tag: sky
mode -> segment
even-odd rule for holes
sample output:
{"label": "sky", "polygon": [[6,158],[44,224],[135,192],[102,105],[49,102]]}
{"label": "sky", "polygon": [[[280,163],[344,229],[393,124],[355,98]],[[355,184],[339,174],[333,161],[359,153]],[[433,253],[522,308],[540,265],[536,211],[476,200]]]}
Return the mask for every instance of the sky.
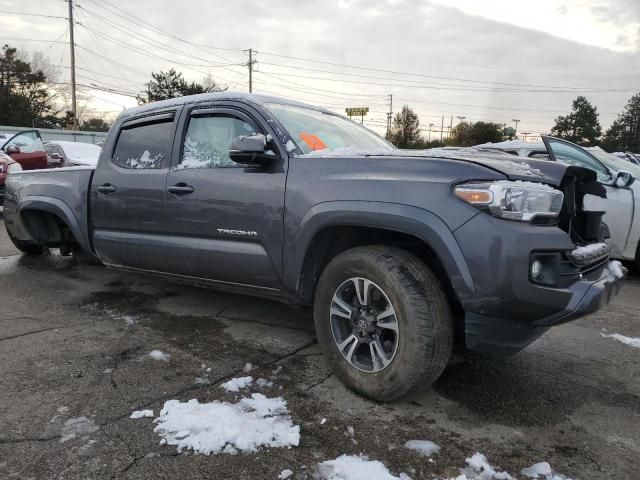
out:
{"label": "sky", "polygon": [[[440,130],[443,114],[445,127],[464,118],[469,121],[487,120],[514,126],[513,119],[519,119],[518,132],[549,132],[555,117],[569,112],[572,100],[583,94],[599,109],[602,126],[608,127],[632,95],[640,90],[640,0],[480,0],[308,0],[232,1],[103,0],[76,0],[74,9],[77,74],[82,94],[89,99],[85,112],[115,116],[122,109],[136,105],[135,94],[141,91],[151,72],[176,68],[189,80],[201,81],[208,74],[231,90],[248,91],[247,48],[255,50],[254,91],[289,97],[343,112],[345,107],[370,107],[364,124],[384,133],[391,94],[394,113],[406,104],[418,112],[426,137],[429,129]],[[68,25],[64,18],[46,18],[8,13],[15,12],[66,17],[68,5],[61,0],[0,0],[0,41],[27,51],[41,50],[59,70],[59,82],[69,81]]]}

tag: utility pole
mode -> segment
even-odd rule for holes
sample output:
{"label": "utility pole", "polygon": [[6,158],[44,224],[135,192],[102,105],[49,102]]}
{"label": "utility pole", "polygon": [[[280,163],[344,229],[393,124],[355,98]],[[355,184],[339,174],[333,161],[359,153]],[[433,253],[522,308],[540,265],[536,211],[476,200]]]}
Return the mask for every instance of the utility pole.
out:
{"label": "utility pole", "polygon": [[517,132],[518,124],[520,121],[520,119],[513,119],[511,120],[515,123],[514,138],[517,139]]}
{"label": "utility pole", "polygon": [[258,62],[257,61],[253,59],[253,49],[252,48],[243,51],[248,52],[249,56],[249,60],[246,65],[248,66],[249,70],[249,92],[252,93],[252,79],[253,65]]}
{"label": "utility pole", "polygon": [[451,132],[453,123],[453,116],[452,114],[450,121],[450,126],[448,128],[448,138],[452,137],[451,136]]}
{"label": "utility pole", "polygon": [[73,8],[72,0],[68,0],[69,39],[70,37],[70,64],[71,86],[72,105],[73,123],[73,128],[78,129],[77,107],[76,98],[76,87],[75,64],[75,56],[74,33]]}
{"label": "utility pole", "polygon": [[430,136],[432,128],[435,124],[434,123],[430,123],[429,125],[428,138],[429,143],[430,141]]}
{"label": "utility pole", "polygon": [[390,102],[389,107],[389,111],[387,114],[387,136],[388,138],[391,131],[392,124],[393,110],[393,95],[389,93],[389,100]]}
{"label": "utility pole", "polygon": [[440,140],[441,143],[443,143],[443,139],[444,123],[444,113],[442,116],[441,123]]}

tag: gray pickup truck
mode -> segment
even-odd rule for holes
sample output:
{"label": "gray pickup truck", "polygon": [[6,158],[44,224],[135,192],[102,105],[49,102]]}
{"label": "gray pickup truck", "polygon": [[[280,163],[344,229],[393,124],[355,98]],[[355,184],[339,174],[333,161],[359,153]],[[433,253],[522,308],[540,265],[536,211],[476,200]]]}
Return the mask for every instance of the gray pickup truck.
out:
{"label": "gray pickup truck", "polygon": [[583,210],[584,195],[606,195],[592,171],[579,167],[529,159],[525,165],[492,153],[453,151],[437,158],[423,152],[399,151],[367,129],[330,111],[275,97],[225,93],[192,96],[147,105],[122,112],[109,132],[97,166],[21,172],[9,176],[4,211],[6,227],[15,245],[26,254],[37,254],[45,248],[59,248],[63,255],[79,252],[95,256],[106,266],[313,307],[318,340],[332,368],[347,386],[373,399],[392,400],[419,386],[430,385],[440,376],[455,348],[503,355],[516,353],[553,326],[593,312],[618,292],[627,271],[611,261],[600,221],[603,213]]}

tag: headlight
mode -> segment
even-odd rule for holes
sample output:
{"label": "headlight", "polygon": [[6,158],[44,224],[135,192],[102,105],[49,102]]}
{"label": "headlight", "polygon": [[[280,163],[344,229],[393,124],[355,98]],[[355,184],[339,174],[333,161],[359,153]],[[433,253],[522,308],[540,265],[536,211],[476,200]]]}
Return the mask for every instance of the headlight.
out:
{"label": "headlight", "polygon": [[459,185],[454,188],[455,195],[468,203],[497,217],[512,220],[529,222],[538,217],[549,217],[553,218],[559,215],[563,202],[563,193],[546,184],[522,181],[497,181],[484,183],[468,183]]}

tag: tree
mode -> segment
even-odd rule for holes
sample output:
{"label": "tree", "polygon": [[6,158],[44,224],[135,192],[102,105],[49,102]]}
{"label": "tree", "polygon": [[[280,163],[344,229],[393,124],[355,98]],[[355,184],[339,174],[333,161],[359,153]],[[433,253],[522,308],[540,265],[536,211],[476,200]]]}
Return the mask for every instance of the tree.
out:
{"label": "tree", "polygon": [[451,137],[448,143],[455,146],[467,147],[492,142],[490,143],[500,142],[504,139],[504,130],[502,125],[496,123],[479,121],[480,122],[461,122],[452,129]]}
{"label": "tree", "polygon": [[588,146],[596,145],[602,134],[602,130],[599,121],[599,115],[596,108],[584,96],[579,96],[572,102],[572,112],[565,116],[558,116],[555,121],[555,125],[551,130],[551,135]]}
{"label": "tree", "polygon": [[420,133],[419,124],[419,119],[417,115],[408,105],[403,105],[401,112],[397,113],[393,121],[391,130],[387,133],[386,138],[398,148],[422,148],[424,141]]}
{"label": "tree", "polygon": [[606,132],[603,139],[603,147],[609,151],[623,151],[640,152],[640,93],[633,96],[628,102],[624,110],[613,123]]}
{"label": "tree", "polygon": [[[57,111],[50,91],[47,84],[47,77],[42,69],[33,69],[30,63],[20,58],[15,48],[4,45],[0,53],[0,124],[7,124],[19,126],[49,127],[57,125]],[[40,65],[48,64],[43,56],[41,55],[36,58]]]}
{"label": "tree", "polygon": [[103,132],[107,132],[111,125],[102,118],[97,117],[93,117],[88,119],[81,124],[80,129],[86,131]]}
{"label": "tree", "polygon": [[202,93],[226,91],[227,87],[223,87],[216,83],[210,75],[206,76],[202,85],[193,81],[189,83],[182,76],[182,72],[178,72],[173,68],[166,72],[161,71],[158,73],[152,72],[152,80],[147,82],[145,92],[136,97],[139,104],[143,104],[157,101]]}

